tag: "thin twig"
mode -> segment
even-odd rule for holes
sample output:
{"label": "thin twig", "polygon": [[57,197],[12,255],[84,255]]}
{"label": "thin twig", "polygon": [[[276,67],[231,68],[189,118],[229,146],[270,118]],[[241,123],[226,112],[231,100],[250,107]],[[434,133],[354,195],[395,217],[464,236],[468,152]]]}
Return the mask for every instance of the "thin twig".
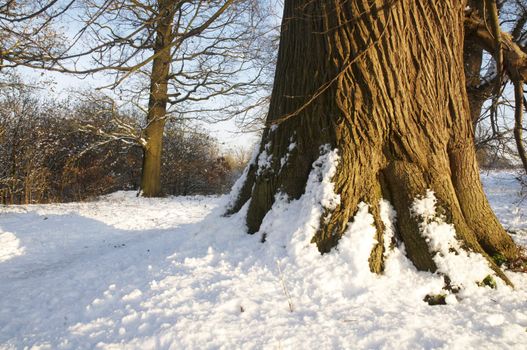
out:
{"label": "thin twig", "polygon": [[288,301],[288,304],[290,312],[292,312],[294,311],[292,301],[292,299],[285,283],[284,275],[281,269],[280,265],[279,260],[276,261],[277,265],[279,274],[280,281],[284,294],[285,294]]}

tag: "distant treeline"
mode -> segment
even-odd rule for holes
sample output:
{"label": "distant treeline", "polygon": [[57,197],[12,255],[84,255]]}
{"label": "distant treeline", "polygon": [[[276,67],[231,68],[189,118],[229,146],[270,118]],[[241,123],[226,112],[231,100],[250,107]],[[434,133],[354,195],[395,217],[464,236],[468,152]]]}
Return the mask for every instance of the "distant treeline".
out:
{"label": "distant treeline", "polygon": [[[139,118],[133,114],[120,113],[118,118],[108,110],[101,107],[100,101],[90,100],[71,103],[77,99],[72,97],[66,102],[59,102],[43,98],[32,93],[27,88],[3,88],[0,97],[0,204],[18,204],[81,201],[118,190],[138,190],[141,173],[142,149],[136,143],[128,142],[129,136],[122,131],[137,125]],[[166,195],[215,194],[226,192],[245,165],[246,157],[222,154],[215,139],[200,130],[183,128],[177,122],[168,122],[164,135],[162,167],[162,188]]]}

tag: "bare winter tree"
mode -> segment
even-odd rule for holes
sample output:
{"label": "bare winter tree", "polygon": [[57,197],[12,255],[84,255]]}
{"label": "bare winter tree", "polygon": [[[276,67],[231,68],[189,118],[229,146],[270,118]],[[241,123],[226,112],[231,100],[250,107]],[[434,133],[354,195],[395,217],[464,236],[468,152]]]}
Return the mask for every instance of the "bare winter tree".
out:
{"label": "bare winter tree", "polygon": [[246,218],[249,233],[256,233],[279,193],[296,200],[303,194],[309,174],[322,149],[336,149],[341,159],[332,181],[341,200],[335,207],[328,207],[312,240],[323,253],[336,245],[352,220],[361,201],[369,205],[377,227],[376,245],[370,254],[370,269],[380,273],[383,268],[383,227],[379,206],[381,198],[388,199],[397,213],[397,237],[406,246],[406,254],[418,269],[435,271],[434,253],[419,230],[423,221],[411,211],[413,200],[430,190],[434,191],[444,217],[455,226],[457,238],[465,249],[482,254],[500,277],[509,282],[491,257],[499,255],[511,260],[518,258],[519,250],[493,214],[481,186],[473,139],[473,126],[465,84],[463,49],[465,34],[471,35],[490,52],[501,51],[503,66],[513,80],[523,80],[523,52],[516,50],[506,35],[492,35],[492,27],[484,26],[484,18],[465,13],[466,2],[453,0],[433,1],[396,0],[383,2],[330,0],[286,0],[285,5],[276,75],[267,122],[256,160],[249,166],[245,182],[228,210],[232,214],[248,203]]}
{"label": "bare winter tree", "polygon": [[73,38],[72,43],[58,56],[61,60],[52,70],[84,75],[106,72],[113,78],[105,87],[112,89],[118,96],[125,96],[137,107],[142,107],[146,116],[140,137],[135,138],[143,149],[143,159],[141,189],[144,196],[161,196],[161,153],[164,127],[168,117],[210,119],[223,119],[247,113],[251,108],[262,104],[265,96],[262,91],[268,78],[263,73],[268,65],[262,62],[262,58],[267,58],[262,43],[265,33],[271,29],[256,2],[236,0],[218,1],[201,0],[191,1],[151,0],[140,1],[130,0],[82,0],[82,12],[79,16],[80,30]]}

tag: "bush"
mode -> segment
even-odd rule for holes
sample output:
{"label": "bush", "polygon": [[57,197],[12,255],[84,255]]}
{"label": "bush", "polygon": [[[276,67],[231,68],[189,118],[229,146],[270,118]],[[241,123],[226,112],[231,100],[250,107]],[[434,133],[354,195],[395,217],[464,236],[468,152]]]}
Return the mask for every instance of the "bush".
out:
{"label": "bush", "polygon": [[[71,105],[64,102],[51,102],[37,97],[29,88],[18,87],[2,90],[0,97],[0,192],[0,204],[19,204],[80,201],[119,190],[137,190],[140,182],[142,154],[140,145],[106,137],[119,130],[114,120],[115,116],[97,100],[93,99]],[[239,170],[230,161],[230,157],[223,156],[215,140],[201,130],[185,130],[172,123],[167,126],[164,141],[162,184],[165,193],[173,195],[208,194],[226,193],[234,181],[234,172]],[[140,129],[139,119],[133,112],[126,114],[119,111],[119,121]]]}

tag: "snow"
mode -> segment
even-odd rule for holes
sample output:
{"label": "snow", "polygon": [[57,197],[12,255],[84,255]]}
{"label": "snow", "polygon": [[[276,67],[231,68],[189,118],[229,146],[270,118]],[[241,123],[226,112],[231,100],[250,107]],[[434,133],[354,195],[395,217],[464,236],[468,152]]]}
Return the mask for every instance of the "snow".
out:
{"label": "snow", "polygon": [[[392,250],[392,244],[394,243],[395,237],[396,212],[389,202],[387,200],[381,199],[379,204],[380,208],[380,214],[381,220],[385,228],[384,235],[384,256],[387,257]],[[399,250],[404,250],[402,242],[399,242]]]}
{"label": "snow", "polygon": [[247,165],[243,171],[240,177],[236,180],[231,189],[230,194],[226,195],[227,199],[225,200],[226,208],[232,208],[235,204],[246,180],[249,172],[250,167],[255,165],[257,161],[259,151],[259,147],[254,147],[252,155]]}
{"label": "snow", "polygon": [[[411,208],[412,213],[421,220],[420,227],[421,234],[425,239],[431,251],[435,253],[433,259],[439,272],[449,276],[453,287],[472,290],[478,287],[477,282],[481,283],[485,277],[494,275],[489,265],[483,256],[479,254],[461,249],[461,244],[457,241],[455,228],[452,224],[446,223],[441,215],[438,215],[436,210],[437,200],[432,190],[427,190],[426,194],[421,198],[416,198]],[[452,295],[449,300],[454,301]]]}
{"label": "snow", "polygon": [[[338,205],[340,198],[335,195],[331,178],[339,158],[336,152],[325,149],[314,167],[304,196],[297,200],[290,200],[280,194],[257,235],[246,235],[243,216],[248,204],[237,215],[222,217],[228,197],[173,197],[162,199],[137,198],[133,192],[118,192],[93,202],[53,205],[0,207],[0,348],[81,349],[170,349],[193,348],[206,349],[259,348],[310,349],[394,349],[437,348],[520,349],[527,343],[527,277],[521,274],[507,272],[516,287],[515,291],[500,284],[497,289],[470,286],[459,296],[447,296],[448,305],[430,306],[422,300],[428,294],[441,293],[444,283],[442,275],[416,271],[404,255],[404,247],[385,242],[389,248],[384,276],[374,275],[367,270],[369,249],[375,244],[373,222],[368,205],[362,203],[353,221],[336,249],[322,257],[310,240],[326,210]],[[491,203],[505,227],[514,232],[513,237],[521,244],[527,244],[527,206],[513,172],[494,172],[482,175]],[[396,217],[389,203],[381,201],[381,215],[388,237],[392,236]],[[424,195],[429,201],[424,206],[431,223],[447,225],[437,217],[431,196]],[[447,226],[441,226],[440,232],[430,229],[430,238],[439,233],[446,235],[450,246],[456,244]],[[262,234],[266,232],[266,242],[261,244]]]}
{"label": "snow", "polygon": [[0,263],[8,260],[24,253],[24,248],[20,246],[20,242],[18,238],[12,233],[8,232],[2,232],[0,235],[0,247],[2,247],[0,251]]}
{"label": "snow", "polygon": [[270,154],[271,143],[270,142],[266,144],[261,152],[258,157],[257,163],[258,167],[257,171],[257,175],[259,175],[265,171],[271,168],[272,164],[272,154]]}
{"label": "snow", "polygon": [[287,149],[288,149],[288,151],[280,160],[281,168],[280,168],[281,170],[288,161],[291,153],[296,147],[296,142],[292,142],[293,137],[290,138],[290,143]]}

